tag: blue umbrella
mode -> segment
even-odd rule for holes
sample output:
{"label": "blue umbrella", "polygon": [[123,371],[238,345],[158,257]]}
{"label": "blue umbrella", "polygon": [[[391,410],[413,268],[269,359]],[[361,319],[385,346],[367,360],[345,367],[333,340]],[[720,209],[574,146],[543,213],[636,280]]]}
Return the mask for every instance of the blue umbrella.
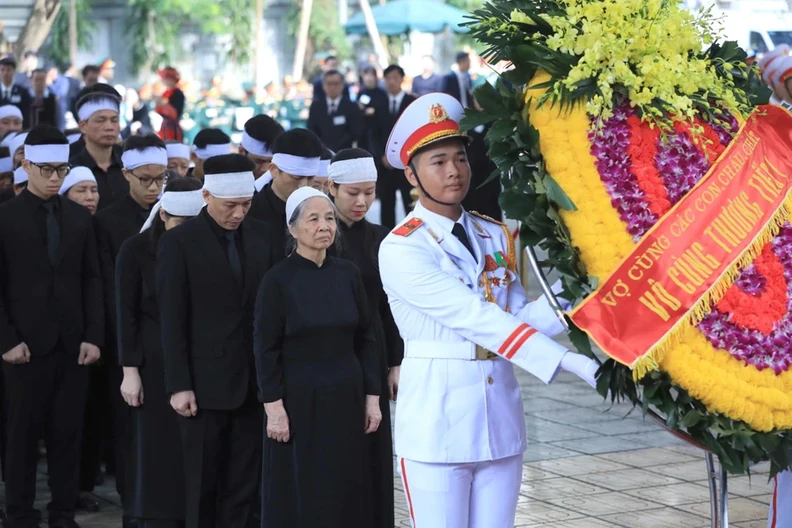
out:
{"label": "blue umbrella", "polygon": [[[464,18],[470,15],[467,12],[440,1],[426,0],[396,0],[372,7],[372,14],[380,34],[387,35],[400,35],[415,31],[430,33],[440,33],[447,27],[457,33],[466,33],[468,29],[460,25],[470,20]],[[346,33],[363,35],[368,33],[363,13],[359,12],[355,16],[351,17],[345,26]]]}

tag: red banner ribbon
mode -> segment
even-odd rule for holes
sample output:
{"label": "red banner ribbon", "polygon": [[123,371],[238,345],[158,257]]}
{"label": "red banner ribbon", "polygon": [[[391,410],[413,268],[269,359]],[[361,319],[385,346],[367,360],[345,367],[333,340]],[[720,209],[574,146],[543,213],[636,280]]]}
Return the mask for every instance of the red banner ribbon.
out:
{"label": "red banner ribbon", "polygon": [[571,314],[571,319],[593,339],[607,355],[635,370],[644,361],[642,371],[654,364],[656,352],[669,344],[669,339],[682,323],[697,323],[733,282],[742,267],[748,264],[789,218],[792,186],[792,114],[777,106],[763,106],[752,114],[724,153],[695,187],[672,208],[640,241],[633,251],[603,283]]}

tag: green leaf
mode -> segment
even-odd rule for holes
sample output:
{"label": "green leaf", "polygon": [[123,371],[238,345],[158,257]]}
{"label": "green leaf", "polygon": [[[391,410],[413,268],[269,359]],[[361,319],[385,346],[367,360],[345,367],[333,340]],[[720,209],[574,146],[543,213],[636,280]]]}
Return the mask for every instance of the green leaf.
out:
{"label": "green leaf", "polygon": [[679,427],[688,428],[692,427],[696,425],[701,421],[703,417],[700,411],[692,410],[687,412],[679,423]]}
{"label": "green leaf", "polygon": [[576,211],[577,209],[575,205],[553,178],[548,174],[546,174],[543,179],[543,183],[547,191],[548,198],[565,210],[570,211]]}
{"label": "green leaf", "polygon": [[470,131],[481,125],[486,125],[498,118],[485,112],[473,109],[466,109],[465,115],[460,124],[460,127],[465,131]]}
{"label": "green leaf", "polygon": [[595,359],[596,357],[592,349],[590,340],[587,334],[577,327],[568,316],[565,316],[567,323],[569,326],[568,336],[572,344],[579,353],[589,358]]}

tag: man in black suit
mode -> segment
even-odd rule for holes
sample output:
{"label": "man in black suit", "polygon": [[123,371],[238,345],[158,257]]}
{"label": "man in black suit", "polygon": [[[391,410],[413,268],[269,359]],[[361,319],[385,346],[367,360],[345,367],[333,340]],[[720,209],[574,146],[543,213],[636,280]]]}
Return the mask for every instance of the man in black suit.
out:
{"label": "man in black suit", "polygon": [[23,124],[24,128],[29,128],[29,108],[32,99],[26,87],[15,84],[16,62],[13,58],[7,57],[0,60],[0,106],[9,104],[18,107],[23,115]]}
{"label": "man in black suit", "polygon": [[40,124],[49,124],[57,126],[57,114],[60,106],[56,94],[47,87],[47,71],[43,69],[37,69],[32,72],[30,80],[31,87],[29,91],[32,98],[29,111],[30,119],[30,126],[34,127]]}
{"label": "man in black suit", "polygon": [[377,162],[378,170],[377,193],[381,206],[381,224],[392,229],[396,224],[395,216],[396,192],[400,193],[406,210],[409,211],[412,200],[410,194],[412,187],[404,175],[402,170],[394,169],[387,161],[385,146],[393,128],[404,110],[414,101],[415,97],[404,92],[401,87],[404,80],[405,72],[399,65],[390,65],[385,69],[384,74],[386,89],[388,96],[387,106],[379,111],[380,115],[376,146],[376,151],[372,152]]}
{"label": "man in black suit", "polygon": [[286,202],[291,194],[299,188],[312,185],[319,171],[319,164],[324,150],[318,137],[309,130],[297,128],[288,131],[278,136],[273,144],[273,155],[269,171],[271,179],[254,198],[248,215],[269,224],[273,240],[272,251],[273,265],[285,258],[286,231],[287,227],[286,210]]}
{"label": "man in black suit", "polygon": [[101,210],[114,204],[129,193],[129,184],[122,172],[121,154],[123,149],[117,143],[120,132],[119,117],[120,99],[113,93],[95,87],[77,101],[77,118],[83,137],[84,149],[70,159],[72,166],[86,166],[92,171],[96,180],[100,197],[98,209]]}
{"label": "man in black suit", "polygon": [[262,408],[258,405],[253,347],[253,310],[259,282],[271,265],[271,235],[268,225],[247,217],[254,191],[253,162],[238,154],[215,156],[206,161],[203,193],[207,206],[198,216],[164,234],[159,245],[156,274],[165,368],[165,382],[171,405],[179,415],[184,457],[186,502],[185,523],[187,528],[241,528],[252,526],[260,471],[263,424]]}
{"label": "man in black suit", "polygon": [[454,97],[466,108],[473,107],[473,100],[471,80],[469,72],[471,65],[471,61],[468,53],[463,51],[458,53],[456,57],[457,71],[452,71],[443,78],[443,92]]}
{"label": "man in black suit", "polygon": [[307,128],[316,134],[329,149],[335,152],[347,148],[352,148],[363,136],[364,129],[363,114],[356,104],[341,96],[344,89],[344,79],[342,74],[336,70],[330,70],[323,76],[324,98],[314,98],[310,108]]}
{"label": "man in black suit", "polygon": [[[164,183],[167,164],[167,151],[164,143],[155,133],[143,136],[132,136],[126,140],[121,158],[123,167],[122,172],[129,186],[129,192],[110,207],[100,210],[95,216],[95,227],[104,288],[106,323],[107,361],[93,374],[104,377],[106,390],[103,394],[101,380],[96,380],[92,387],[96,387],[95,399],[88,404],[94,408],[85,411],[93,416],[112,415],[112,432],[115,460],[116,488],[123,502],[126,495],[125,451],[128,434],[129,408],[121,396],[119,388],[123,378],[121,369],[116,360],[115,262],[122,244],[129,238],[139,233],[160,193]],[[91,477],[99,468],[100,458],[90,456],[92,449],[83,449],[84,458],[82,466],[81,492],[92,492]],[[84,493],[81,499],[81,508],[91,511],[98,510],[99,502]],[[100,430],[85,431],[98,445],[102,436]],[[110,401],[108,407],[102,409],[101,404]]]}
{"label": "man in black suit", "polygon": [[[324,73],[332,70],[339,71],[339,61],[336,56],[330,55],[322,62],[322,71],[312,83],[313,87],[313,100],[324,98],[326,97],[323,84]],[[344,88],[341,96],[346,99],[350,99],[350,86],[344,81]]]}
{"label": "man in black suit", "polygon": [[359,143],[359,147],[371,153],[377,150],[376,144],[378,140],[376,136],[380,114],[387,108],[388,98],[387,92],[379,86],[379,80],[377,71],[375,67],[370,65],[366,65],[361,70],[361,78],[362,82],[360,92],[357,99],[358,105],[364,115],[364,134]]}
{"label": "man in black suit", "polygon": [[89,372],[84,366],[98,361],[104,338],[101,279],[91,216],[87,209],[58,195],[63,179],[69,171],[67,139],[57,128],[42,124],[31,131],[26,139],[23,166],[29,175],[28,187],[18,196],[0,206],[0,349],[2,353],[7,416],[6,478],[7,528],[37,528],[39,514],[34,508],[39,439],[45,438],[52,500],[48,506],[50,527],[75,528],[74,507],[77,495],[81,432]]}

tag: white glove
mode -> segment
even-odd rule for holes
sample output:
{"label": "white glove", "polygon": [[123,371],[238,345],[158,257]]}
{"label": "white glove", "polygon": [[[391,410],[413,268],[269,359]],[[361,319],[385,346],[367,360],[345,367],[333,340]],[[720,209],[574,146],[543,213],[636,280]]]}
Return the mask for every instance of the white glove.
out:
{"label": "white glove", "polygon": [[594,360],[577,353],[567,352],[562,358],[560,364],[561,368],[577,376],[585,381],[592,387],[596,389],[596,373],[599,368],[599,364]]}

